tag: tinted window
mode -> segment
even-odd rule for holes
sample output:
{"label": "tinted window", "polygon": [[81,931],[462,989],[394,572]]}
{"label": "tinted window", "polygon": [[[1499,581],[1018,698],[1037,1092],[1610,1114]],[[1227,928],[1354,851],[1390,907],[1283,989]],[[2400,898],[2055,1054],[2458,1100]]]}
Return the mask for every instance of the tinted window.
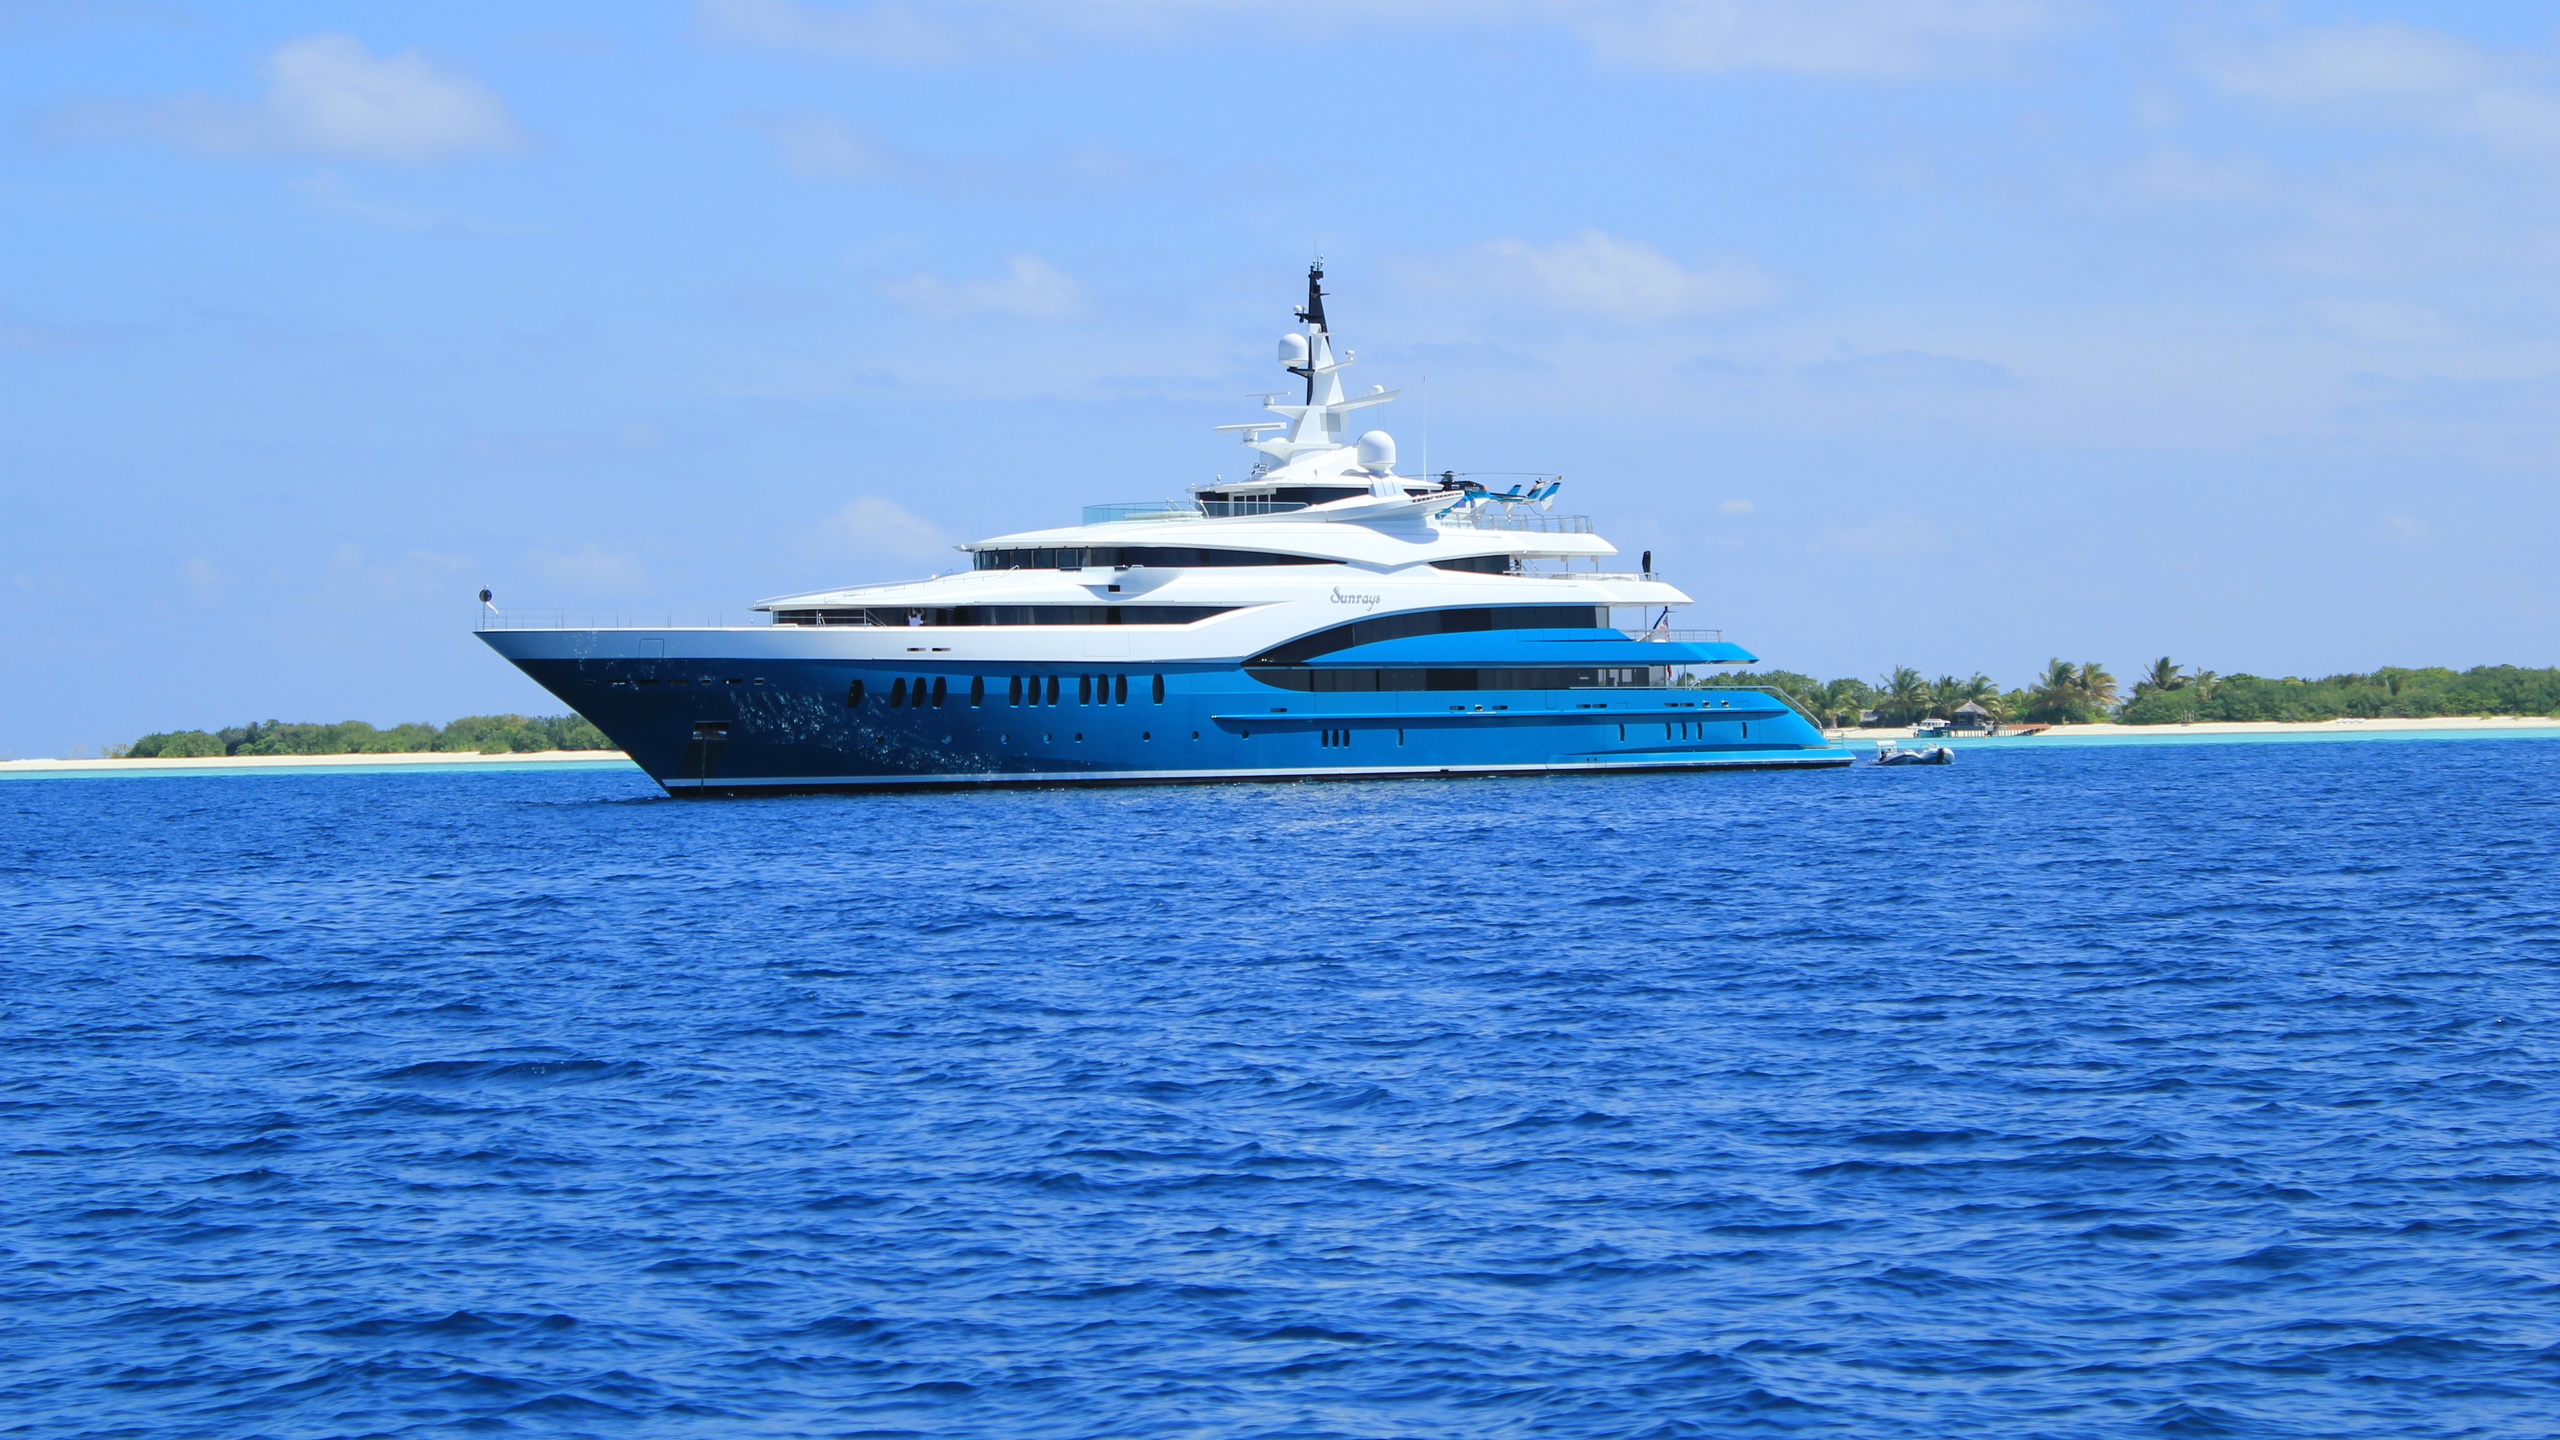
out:
{"label": "tinted window", "polygon": [[1247,662],[1256,665],[1288,665],[1356,646],[1420,635],[1481,632],[1495,629],[1606,628],[1606,610],[1590,606],[1506,606],[1502,607],[1473,607],[1392,614],[1333,627],[1289,641]]}
{"label": "tinted window", "polygon": [[1283,667],[1254,667],[1247,672],[1261,683],[1284,689],[1317,693],[1471,690],[1549,690],[1636,687],[1660,688],[1669,685],[1669,667],[1509,667],[1374,669]]}
{"label": "tinted window", "polygon": [[1319,558],[1254,551],[1188,547],[1149,546],[1145,547],[1091,547],[1080,549],[999,548],[973,552],[973,569],[1073,569],[1085,566],[1134,566],[1160,568],[1291,565],[1340,563]]}
{"label": "tinted window", "polygon": [[776,625],[907,627],[910,615],[920,615],[924,626],[948,627],[1002,625],[1036,625],[1189,624],[1231,611],[1234,606],[1110,605],[941,606],[917,610],[904,607],[854,607],[777,611],[773,617]]}

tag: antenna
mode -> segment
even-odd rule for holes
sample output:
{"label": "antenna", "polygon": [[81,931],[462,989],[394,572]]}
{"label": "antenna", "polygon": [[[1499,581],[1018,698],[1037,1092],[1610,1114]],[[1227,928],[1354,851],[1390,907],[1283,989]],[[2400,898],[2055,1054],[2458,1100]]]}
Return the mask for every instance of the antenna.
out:
{"label": "antenna", "polygon": [[[1308,298],[1305,306],[1295,310],[1296,318],[1310,326],[1310,330],[1320,335],[1328,331],[1323,305],[1324,293],[1320,286],[1324,276],[1323,259],[1320,255],[1311,263],[1308,280]],[[1288,367],[1294,372],[1302,375],[1306,383],[1305,404],[1312,405],[1315,374],[1311,352],[1309,368]]]}
{"label": "antenna", "polygon": [[1319,331],[1328,329],[1323,305],[1324,293],[1320,283],[1324,277],[1323,259],[1319,256],[1310,266],[1308,282],[1308,299],[1306,305],[1296,311],[1297,318],[1310,324]]}

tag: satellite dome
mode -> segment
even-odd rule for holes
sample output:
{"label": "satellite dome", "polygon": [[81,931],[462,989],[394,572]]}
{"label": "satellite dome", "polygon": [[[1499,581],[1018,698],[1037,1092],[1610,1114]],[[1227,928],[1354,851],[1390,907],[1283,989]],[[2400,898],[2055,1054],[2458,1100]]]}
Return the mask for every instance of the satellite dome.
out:
{"label": "satellite dome", "polygon": [[1392,469],[1397,457],[1396,443],[1390,434],[1382,430],[1371,430],[1358,437],[1356,448],[1357,463],[1364,469],[1374,474],[1382,474]]}

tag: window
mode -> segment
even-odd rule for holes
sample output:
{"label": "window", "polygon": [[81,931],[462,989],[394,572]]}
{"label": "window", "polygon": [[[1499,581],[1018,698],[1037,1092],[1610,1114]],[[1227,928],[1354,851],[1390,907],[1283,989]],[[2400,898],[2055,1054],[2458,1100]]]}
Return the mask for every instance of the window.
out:
{"label": "window", "polygon": [[1419,635],[1482,632],[1497,629],[1607,629],[1606,608],[1589,606],[1504,606],[1500,607],[1470,607],[1397,613],[1332,627],[1289,641],[1247,661],[1252,665],[1297,665],[1316,657],[1356,646]]}
{"label": "window", "polygon": [[1670,667],[1515,667],[1383,669],[1312,667],[1252,666],[1246,673],[1264,684],[1288,690],[1317,693],[1421,691],[1428,690],[1550,690],[1668,686]]}
{"label": "window", "polygon": [[1164,703],[1166,696],[1165,677],[1161,674],[1153,675],[1152,686],[1152,701],[1156,704]]}
{"label": "window", "polygon": [[1125,673],[1113,677],[1114,703],[1124,705],[1128,703],[1128,678]]}
{"label": "window", "polygon": [[1193,623],[1232,611],[1234,606],[1129,605],[1019,605],[1013,606],[893,607],[836,607],[774,611],[774,625],[908,627],[911,616],[922,617],[913,623],[934,627],[1054,625],[1177,625]]}
{"label": "window", "polygon": [[1193,568],[1198,567],[1269,566],[1342,563],[1322,558],[1253,551],[1160,546],[1154,547],[1018,548],[981,549],[972,553],[974,570],[1032,569],[1077,569],[1087,567]]}
{"label": "window", "polygon": [[1010,678],[1009,682],[1007,704],[1012,705],[1020,705],[1023,700],[1023,678],[1017,675]]}
{"label": "window", "polygon": [[983,704],[986,690],[985,676],[973,676],[970,684],[968,704],[975,709]]}
{"label": "window", "polygon": [[1061,687],[1060,677],[1053,675],[1046,678],[1046,703],[1050,705],[1056,705],[1060,703]]}
{"label": "window", "polygon": [[1451,571],[1492,574],[1515,574],[1519,568],[1518,556],[1505,554],[1464,557],[1430,562],[1433,567]]}
{"label": "window", "polygon": [[1079,675],[1078,680],[1078,704],[1090,703],[1092,699],[1093,677],[1089,675]]}
{"label": "window", "polygon": [[932,686],[931,703],[936,708],[942,707],[945,702],[947,690],[947,677],[938,676],[933,679]]}
{"label": "window", "polygon": [[864,698],[864,680],[855,677],[850,683],[847,690],[846,703],[848,708],[860,708]]}
{"label": "window", "polygon": [[905,706],[906,701],[906,682],[904,678],[900,678],[893,682],[888,704],[893,708]]}

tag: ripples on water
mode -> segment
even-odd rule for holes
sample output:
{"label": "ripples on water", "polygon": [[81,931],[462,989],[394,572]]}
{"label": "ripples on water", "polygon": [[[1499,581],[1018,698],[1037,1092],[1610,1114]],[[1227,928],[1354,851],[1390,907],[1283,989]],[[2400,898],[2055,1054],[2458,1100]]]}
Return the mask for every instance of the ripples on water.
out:
{"label": "ripples on water", "polygon": [[29,782],[0,785],[0,919],[6,922],[0,1435],[1193,1437],[2514,1436],[2550,1434],[2560,1364],[2560,1203],[2551,1112],[2560,1008],[2560,741],[1980,751],[1943,770],[665,802],[630,773],[419,774]]}

